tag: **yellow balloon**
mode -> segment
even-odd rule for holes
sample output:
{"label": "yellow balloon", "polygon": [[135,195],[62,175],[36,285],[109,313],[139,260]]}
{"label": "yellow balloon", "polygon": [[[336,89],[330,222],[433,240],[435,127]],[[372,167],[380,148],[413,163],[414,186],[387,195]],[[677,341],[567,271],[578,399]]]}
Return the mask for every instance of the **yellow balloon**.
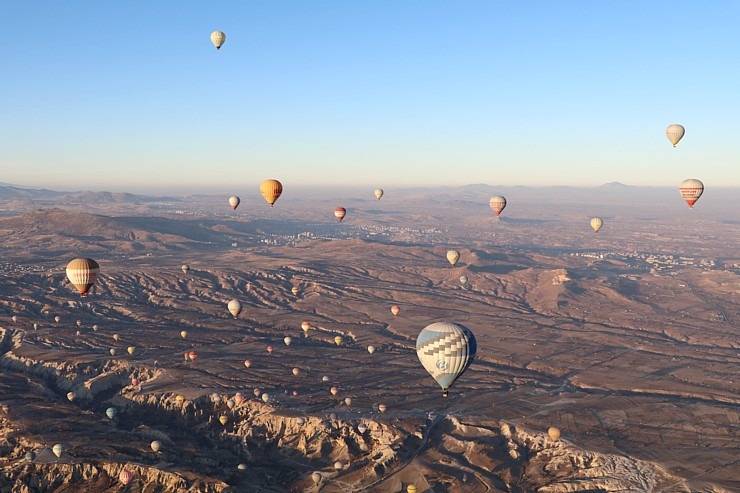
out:
{"label": "yellow balloon", "polygon": [[270,204],[271,208],[277,200],[281,195],[283,190],[283,186],[278,180],[272,179],[267,179],[262,182],[260,186],[260,190],[265,200]]}
{"label": "yellow balloon", "polygon": [[548,430],[548,435],[552,441],[558,441],[561,435],[561,433],[559,429],[555,427],[550,427]]}

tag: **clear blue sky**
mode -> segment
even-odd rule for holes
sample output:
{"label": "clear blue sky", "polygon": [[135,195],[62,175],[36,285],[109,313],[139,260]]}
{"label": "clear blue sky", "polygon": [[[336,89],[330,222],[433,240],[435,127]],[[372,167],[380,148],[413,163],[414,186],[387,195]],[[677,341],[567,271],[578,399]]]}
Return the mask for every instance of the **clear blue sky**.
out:
{"label": "clear blue sky", "polygon": [[[634,185],[676,186],[683,178],[698,177],[708,186],[740,186],[740,1],[525,1],[351,0],[173,1],[3,1],[0,5],[0,182],[68,189],[143,190],[145,186],[189,189],[255,187],[262,178],[279,178],[285,185],[314,184],[389,186],[483,183],[507,185],[598,185],[612,180]],[[669,123],[683,123],[688,133],[675,150],[663,134]],[[227,43],[217,52],[208,37],[216,29],[226,32]]]}

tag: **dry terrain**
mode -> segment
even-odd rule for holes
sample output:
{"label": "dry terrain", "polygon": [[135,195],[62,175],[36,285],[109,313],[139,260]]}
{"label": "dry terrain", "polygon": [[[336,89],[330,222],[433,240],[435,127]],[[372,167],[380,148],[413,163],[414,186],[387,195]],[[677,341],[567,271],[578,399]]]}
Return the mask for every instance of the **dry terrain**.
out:
{"label": "dry terrain", "polygon": [[[513,189],[503,219],[495,221],[485,202],[497,190],[480,185],[457,190],[405,191],[403,201],[387,190],[382,202],[345,195],[342,202],[308,193],[281,199],[272,210],[250,193],[237,211],[230,211],[224,197],[147,198],[122,194],[30,194],[0,200],[0,492],[146,491],[399,491],[414,483],[421,492],[740,491],[740,273],[738,195],[731,191],[690,211],[666,198],[665,206],[646,208],[651,199],[636,192],[628,207],[618,202],[622,190],[551,192],[537,205],[535,190]],[[476,360],[445,398],[415,357],[415,339],[421,329],[434,321],[454,321],[470,327],[479,342]],[[102,273],[88,298],[77,295],[63,273],[67,262],[78,255],[97,259]],[[225,309],[229,299],[240,299],[244,310],[236,320]],[[591,215],[603,216],[605,227],[597,236],[587,226]],[[347,207],[348,217],[339,225],[330,213],[337,204]],[[452,268],[444,257],[449,247],[460,250],[461,260]],[[127,487],[118,480],[124,468],[135,474]],[[547,437],[550,425],[563,431],[559,442]],[[66,446],[60,459],[50,449],[59,442]],[[105,415],[110,406],[119,411],[112,420]],[[149,446],[154,439],[162,443],[157,454]],[[600,196],[599,211],[587,205]],[[195,350],[195,361],[182,355]],[[304,335],[302,321],[312,324]]]}

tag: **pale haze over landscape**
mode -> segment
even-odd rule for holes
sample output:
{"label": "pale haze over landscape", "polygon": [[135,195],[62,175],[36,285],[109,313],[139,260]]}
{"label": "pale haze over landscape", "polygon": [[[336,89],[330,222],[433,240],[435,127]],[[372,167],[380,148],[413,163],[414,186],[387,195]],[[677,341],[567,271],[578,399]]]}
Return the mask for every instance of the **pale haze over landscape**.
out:
{"label": "pale haze over landscape", "polygon": [[740,124],[740,2],[298,1],[256,2],[5,2],[1,12],[0,142],[0,493],[197,492],[560,493],[583,492],[720,493],[740,491],[740,152],[735,141]]}

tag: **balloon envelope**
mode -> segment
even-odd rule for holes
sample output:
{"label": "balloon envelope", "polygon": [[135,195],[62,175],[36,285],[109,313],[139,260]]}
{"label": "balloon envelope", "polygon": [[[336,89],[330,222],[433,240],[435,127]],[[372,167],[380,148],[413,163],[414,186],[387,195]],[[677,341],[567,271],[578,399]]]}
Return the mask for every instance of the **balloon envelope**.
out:
{"label": "balloon envelope", "polygon": [[460,257],[460,253],[458,251],[454,250],[449,250],[446,255],[447,259],[453,267],[457,263]]}
{"label": "balloon envelope", "polygon": [[334,214],[337,219],[341,222],[346,215],[347,212],[345,208],[341,207],[337,207],[334,211]]}
{"label": "balloon envelope", "polygon": [[674,148],[678,143],[683,137],[685,133],[685,129],[682,125],[678,124],[670,124],[666,129],[665,133],[670,142],[673,144]]}
{"label": "balloon envelope", "polygon": [[490,197],[489,204],[491,210],[496,214],[497,218],[505,208],[507,203],[506,199],[503,196],[498,195]]}
{"label": "balloon envelope", "polygon": [[161,442],[160,442],[156,440],[151,442],[150,446],[153,452],[154,450],[155,454],[157,452],[161,449]]}
{"label": "balloon envelope", "polygon": [[133,472],[123,469],[119,475],[119,479],[123,485],[127,485],[130,483],[134,476]]}
{"label": "balloon envelope", "polygon": [[343,337],[341,336],[336,336],[334,339],[335,344],[339,346],[340,345],[343,343]]}
{"label": "balloon envelope", "polygon": [[374,191],[374,194],[377,200],[380,200],[384,194],[384,191],[381,189],[379,188]]}
{"label": "balloon envelope", "polygon": [[398,305],[394,305],[391,307],[391,311],[394,316],[397,316],[400,312],[400,308]]}
{"label": "balloon envelope", "polygon": [[223,32],[219,31],[213,31],[210,36],[211,42],[213,43],[217,50],[218,50],[222,47],[225,42],[226,38],[226,36]]}
{"label": "balloon envelope", "polygon": [[443,390],[446,397],[448,390],[473,361],[476,353],[477,345],[476,340],[472,332],[463,325],[447,322],[438,322],[430,325],[422,330],[417,339],[417,355],[423,366],[437,382]]}
{"label": "balloon envelope", "polygon": [[66,396],[69,401],[73,401],[75,399],[76,395],[75,393],[70,391],[71,392],[68,392]]}
{"label": "balloon envelope", "polygon": [[272,207],[276,201],[281,195],[283,190],[282,184],[277,180],[272,179],[268,179],[263,181],[260,186],[261,193],[265,199],[270,205]]}
{"label": "balloon envelope", "polygon": [[288,336],[287,335],[284,339],[284,343],[286,346],[290,346],[292,342],[292,338]]}
{"label": "balloon envelope", "polygon": [[680,193],[684,200],[686,201],[691,209],[695,203],[701,196],[704,190],[704,185],[699,179],[688,179],[681,182],[679,186]]}
{"label": "balloon envelope", "polygon": [[375,352],[376,348],[373,346],[371,345],[367,347],[369,354],[373,354]]}
{"label": "balloon envelope", "polygon": [[222,425],[226,425],[228,422],[228,417],[224,415],[222,415],[219,417],[219,421]]}
{"label": "balloon envelope", "polygon": [[464,286],[467,284],[468,280],[467,276],[463,275],[464,276],[460,276],[459,280],[462,286]]}
{"label": "balloon envelope", "polygon": [[234,195],[230,197],[228,201],[233,210],[236,210],[240,203],[240,199],[238,196]]}
{"label": "balloon envelope", "polygon": [[59,458],[65,450],[64,445],[60,444],[57,444],[53,446],[52,450],[55,455]]}
{"label": "balloon envelope", "polygon": [[550,427],[548,430],[548,436],[549,436],[551,440],[556,441],[560,439],[561,433],[559,429],[555,427]]}
{"label": "balloon envelope", "polygon": [[242,307],[241,303],[237,300],[233,299],[228,303],[227,307],[232,316],[236,319],[241,312],[242,308]]}
{"label": "balloon envelope", "polygon": [[66,268],[66,275],[69,280],[81,295],[85,296],[96,281],[100,271],[99,265],[95,260],[87,258],[77,258],[70,261]]}
{"label": "balloon envelope", "polygon": [[111,419],[115,418],[118,412],[116,408],[114,407],[109,407],[106,411],[106,416],[110,419]]}
{"label": "balloon envelope", "polygon": [[189,265],[187,264],[183,264],[181,267],[182,272],[185,274],[187,274],[190,269]]}
{"label": "balloon envelope", "polygon": [[601,229],[603,225],[603,220],[600,218],[596,217],[591,219],[590,224],[592,228],[595,232],[597,232]]}
{"label": "balloon envelope", "polygon": [[297,287],[293,287],[291,290],[291,291],[294,296],[298,294],[299,292],[299,288]]}

